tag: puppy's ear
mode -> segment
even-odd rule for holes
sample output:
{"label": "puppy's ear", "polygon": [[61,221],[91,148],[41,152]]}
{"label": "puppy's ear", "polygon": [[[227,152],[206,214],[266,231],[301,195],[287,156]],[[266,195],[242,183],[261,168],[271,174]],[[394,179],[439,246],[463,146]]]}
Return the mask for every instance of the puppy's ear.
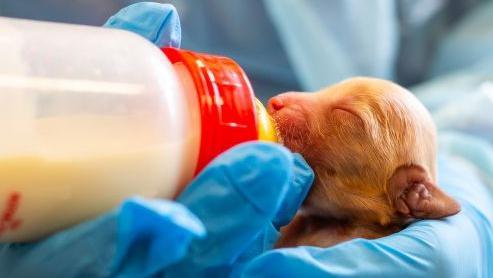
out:
{"label": "puppy's ear", "polygon": [[423,219],[440,218],[458,213],[460,210],[460,204],[453,199],[444,192],[435,184],[431,180],[426,170],[418,166],[400,166],[394,173],[389,182],[389,189],[395,210],[404,217]]}

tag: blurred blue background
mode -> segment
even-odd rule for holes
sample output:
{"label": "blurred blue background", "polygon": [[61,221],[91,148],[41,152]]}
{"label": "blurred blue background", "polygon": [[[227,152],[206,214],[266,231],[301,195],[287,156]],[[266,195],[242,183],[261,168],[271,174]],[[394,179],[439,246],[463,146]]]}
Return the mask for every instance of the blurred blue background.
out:
{"label": "blurred blue background", "polygon": [[[439,50],[443,41],[461,25],[469,15],[481,9],[489,1],[473,0],[376,0],[369,1],[341,0],[326,1],[322,0],[262,0],[249,1],[239,0],[177,0],[156,2],[171,3],[178,9],[182,24],[182,48],[228,56],[241,64],[250,78],[257,95],[265,101],[269,97],[280,92],[294,90],[317,90],[349,76],[360,75],[374,76],[393,80],[404,86],[414,85],[451,69],[449,62],[436,66],[440,55]],[[0,15],[12,17],[94,25],[102,25],[108,17],[123,7],[139,1],[119,0],[1,0],[0,5]]]}

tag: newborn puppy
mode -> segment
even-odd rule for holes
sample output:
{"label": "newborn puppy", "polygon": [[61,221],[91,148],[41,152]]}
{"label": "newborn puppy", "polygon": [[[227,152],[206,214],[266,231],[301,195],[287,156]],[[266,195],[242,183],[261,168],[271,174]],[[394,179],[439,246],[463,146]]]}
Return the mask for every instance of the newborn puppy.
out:
{"label": "newborn puppy", "polygon": [[275,120],[283,144],[295,152],[301,153],[315,172],[315,182],[301,209],[290,224],[283,228],[277,246],[282,247],[303,245],[330,246],[349,239],[361,237],[370,239],[382,237],[401,230],[413,219],[428,219],[445,217],[460,212],[460,205],[436,185],[436,165],[435,126],[426,108],[407,90],[389,81],[369,78],[352,78],[315,93],[285,93],[272,98],[269,102],[269,112]]}

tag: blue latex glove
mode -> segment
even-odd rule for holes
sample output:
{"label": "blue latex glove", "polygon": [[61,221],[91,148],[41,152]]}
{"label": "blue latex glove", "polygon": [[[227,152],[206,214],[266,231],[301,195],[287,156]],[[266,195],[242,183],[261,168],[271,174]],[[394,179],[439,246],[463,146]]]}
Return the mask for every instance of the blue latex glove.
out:
{"label": "blue latex glove", "polygon": [[[478,170],[470,162],[452,155],[442,155],[439,160],[440,185],[461,203],[462,210],[459,214],[443,220],[430,220],[416,222],[401,232],[375,240],[357,239],[340,244],[330,248],[304,247],[281,249],[271,251],[259,256],[246,266],[242,273],[242,277],[493,277],[493,267],[491,259],[493,255],[493,197],[478,174]],[[464,138],[455,138],[457,142],[464,142]],[[489,157],[489,166],[493,160]]]}
{"label": "blue latex glove", "polygon": [[172,5],[147,2],[140,2],[124,8],[108,19],[104,26],[106,27],[127,30],[139,34],[153,43],[160,47],[164,47],[168,46],[175,47],[179,47],[181,40],[181,30],[179,18],[176,10]]}
{"label": "blue latex glove", "polygon": [[147,277],[160,274],[180,277],[188,275],[226,274],[261,252],[272,247],[277,235],[272,223],[282,223],[291,218],[304,198],[313,180],[313,173],[300,156],[294,155],[279,145],[263,143],[248,143],[236,147],[218,157],[185,190],[178,199],[181,204],[163,200],[148,200],[137,198],[126,201],[120,209],[94,220],[61,232],[37,243],[25,244],[0,244],[0,273],[8,277]]}
{"label": "blue latex glove", "polygon": [[119,210],[107,214],[94,220],[63,231],[36,243],[10,244],[0,244],[0,274],[4,277],[108,277],[112,275],[129,276],[136,273],[146,276],[160,270],[160,266],[171,264],[182,258],[193,238],[206,236],[203,224],[182,205],[168,201],[146,200],[139,198],[126,200]]}

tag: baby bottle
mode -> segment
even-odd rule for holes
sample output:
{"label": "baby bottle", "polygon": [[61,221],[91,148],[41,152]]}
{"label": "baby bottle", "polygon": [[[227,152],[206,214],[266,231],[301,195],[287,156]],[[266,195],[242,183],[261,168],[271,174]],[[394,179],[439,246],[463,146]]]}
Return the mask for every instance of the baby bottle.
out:
{"label": "baby bottle", "polygon": [[0,18],[0,242],[32,241],[91,218],[117,207],[122,200],[133,195],[164,198],[174,198],[210,160],[233,145],[250,140],[275,140],[275,132],[263,106],[256,100],[246,75],[235,62],[227,58],[171,48],[160,49],[139,36],[126,31],[85,26]]}

